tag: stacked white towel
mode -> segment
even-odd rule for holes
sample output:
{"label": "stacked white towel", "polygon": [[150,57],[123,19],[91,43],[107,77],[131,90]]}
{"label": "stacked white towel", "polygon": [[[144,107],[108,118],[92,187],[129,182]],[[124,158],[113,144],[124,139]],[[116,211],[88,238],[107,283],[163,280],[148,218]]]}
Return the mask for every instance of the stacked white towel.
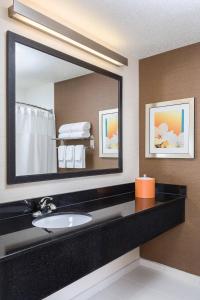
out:
{"label": "stacked white towel", "polygon": [[90,122],[78,122],[80,123],[75,123],[63,124],[59,129],[59,138],[72,139],[89,138],[90,136],[90,129],[91,125]]}
{"label": "stacked white towel", "polygon": [[73,123],[63,124],[59,129],[59,133],[74,132],[78,132],[85,131],[89,130],[91,126],[90,123],[91,122],[76,122],[78,123]]}
{"label": "stacked white towel", "polygon": [[[58,162],[59,168],[85,168],[86,163],[85,158],[85,146],[83,145],[69,145],[67,146],[63,145],[58,147]],[[75,123],[63,124],[59,129],[59,133],[58,137],[61,139],[74,139],[89,138],[90,136],[90,129],[91,125],[90,122],[78,122],[80,123]]]}
{"label": "stacked white towel", "polygon": [[74,167],[77,168],[85,168],[85,146],[83,145],[76,145],[75,148],[75,163]]}
{"label": "stacked white towel", "polygon": [[73,139],[88,138],[90,137],[90,133],[88,129],[87,131],[71,132],[67,132],[59,133],[58,137],[62,139]]}

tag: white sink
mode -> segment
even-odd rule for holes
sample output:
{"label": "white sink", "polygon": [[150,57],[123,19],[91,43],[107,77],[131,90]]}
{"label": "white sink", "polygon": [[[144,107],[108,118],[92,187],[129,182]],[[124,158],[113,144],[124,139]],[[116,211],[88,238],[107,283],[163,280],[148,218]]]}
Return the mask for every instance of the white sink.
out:
{"label": "white sink", "polygon": [[89,222],[93,219],[92,218],[91,216],[87,214],[71,213],[56,213],[45,216],[39,217],[32,221],[32,224],[36,227],[48,229],[68,228],[78,226]]}

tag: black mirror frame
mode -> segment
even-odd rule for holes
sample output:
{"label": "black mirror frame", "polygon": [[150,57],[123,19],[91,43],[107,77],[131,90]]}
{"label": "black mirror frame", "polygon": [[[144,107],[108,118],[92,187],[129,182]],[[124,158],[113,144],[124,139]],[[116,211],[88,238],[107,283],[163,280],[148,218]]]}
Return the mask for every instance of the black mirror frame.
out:
{"label": "black mirror frame", "polygon": [[[109,71],[103,69],[56,50],[54,49],[34,41],[9,31],[7,31],[7,184],[14,184],[49,180],[53,180],[67,178],[99,175],[123,172],[122,145],[122,77]],[[99,169],[86,171],[82,171],[67,173],[55,173],[30,175],[16,176],[16,163],[15,132],[15,43],[19,43],[24,45],[51,55],[78,65],[107,76],[118,80],[118,91],[119,127],[119,155],[118,162],[119,160],[118,168],[106,169]]]}

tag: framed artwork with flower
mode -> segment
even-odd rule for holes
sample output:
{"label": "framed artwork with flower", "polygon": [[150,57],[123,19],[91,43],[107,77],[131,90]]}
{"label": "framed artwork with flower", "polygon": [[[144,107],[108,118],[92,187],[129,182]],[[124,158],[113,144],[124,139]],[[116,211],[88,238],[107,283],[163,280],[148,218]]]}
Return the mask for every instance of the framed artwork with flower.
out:
{"label": "framed artwork with flower", "polygon": [[194,158],[194,98],[186,98],[184,99],[160,102],[150,104],[146,104],[146,119],[145,142],[145,158]]}
{"label": "framed artwork with flower", "polygon": [[109,158],[117,158],[118,156],[118,108],[113,108],[115,109],[111,109],[100,111],[99,112],[99,155],[100,157]]}

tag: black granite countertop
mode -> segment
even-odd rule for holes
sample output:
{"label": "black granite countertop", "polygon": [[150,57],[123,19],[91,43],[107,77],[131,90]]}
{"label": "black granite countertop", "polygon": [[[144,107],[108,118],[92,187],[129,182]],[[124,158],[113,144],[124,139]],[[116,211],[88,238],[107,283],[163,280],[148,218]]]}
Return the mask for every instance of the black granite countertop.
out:
{"label": "black granite countertop", "polygon": [[146,200],[146,203],[140,199],[134,200],[134,192],[130,192],[125,189],[123,193],[118,193],[113,195],[109,195],[93,199],[88,195],[89,200],[84,199],[83,202],[74,201],[75,203],[69,203],[69,201],[65,204],[63,198],[56,212],[80,212],[89,213],[92,217],[92,221],[83,225],[75,227],[62,229],[47,229],[37,228],[32,225],[32,213],[26,208],[22,202],[7,206],[5,205],[0,205],[0,261],[6,260],[23,252],[26,252],[33,248],[46,243],[54,243],[59,240],[68,238],[95,227],[104,225],[117,220],[143,213],[174,201],[182,201],[185,199],[185,195],[176,193],[167,193],[158,188],[155,201]]}

